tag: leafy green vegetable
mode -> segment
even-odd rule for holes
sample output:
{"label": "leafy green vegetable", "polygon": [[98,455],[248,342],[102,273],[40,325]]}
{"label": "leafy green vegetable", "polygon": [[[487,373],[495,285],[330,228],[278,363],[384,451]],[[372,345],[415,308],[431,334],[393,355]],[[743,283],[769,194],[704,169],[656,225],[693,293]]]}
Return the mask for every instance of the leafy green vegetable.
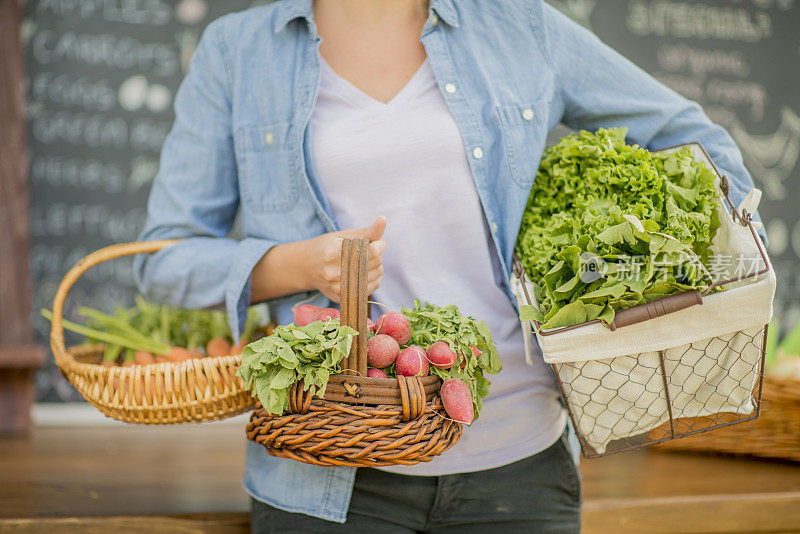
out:
{"label": "leafy green vegetable", "polygon": [[319,396],[324,395],[329,375],[342,372],[340,361],[348,355],[357,332],[352,328],[340,325],[338,318],[327,321],[316,321],[300,328],[292,324],[276,327],[273,334],[262,338],[244,347],[242,354],[242,363],[236,374],[244,381],[245,387],[257,397],[267,412],[275,414],[282,414],[288,406],[290,388],[297,381],[303,381],[305,389]]}
{"label": "leafy green vegetable", "polygon": [[[137,295],[136,306],[129,308],[117,306],[112,315],[92,308],[78,307],[78,313],[86,318],[84,326],[66,320],[62,321],[64,328],[85,336],[88,343],[106,343],[103,356],[104,361],[115,362],[123,352],[125,359],[132,359],[134,350],[142,350],[159,355],[166,355],[171,347],[202,348],[214,337],[232,338],[225,312],[214,310],[188,310],[149,302]],[[258,312],[253,307],[247,310],[247,318],[242,339],[251,339],[260,320]],[[42,315],[49,320],[53,317],[50,311],[42,310]]]}
{"label": "leafy green vegetable", "polygon": [[[461,379],[469,385],[472,395],[476,419],[483,406],[483,400],[488,394],[490,381],[484,377],[483,372],[495,374],[501,371],[502,366],[497,349],[487,325],[469,316],[463,316],[455,305],[440,307],[415,299],[413,308],[403,307],[401,311],[409,320],[411,327],[411,337],[409,344],[417,345],[426,349],[436,341],[446,341],[457,357],[456,363],[449,369],[442,369],[431,365],[430,372],[445,380],[450,377]],[[481,353],[477,358],[473,355],[471,346],[476,346]]]}
{"label": "leafy green vegetable", "polygon": [[598,318],[607,324],[613,320],[615,312],[691,289],[705,290],[713,280],[704,265],[709,261],[711,242],[719,225],[714,173],[694,160],[688,148],[665,154],[652,153],[636,145],[630,146],[625,143],[626,128],[601,129],[595,134],[585,131],[566,137],[545,152],[524,213],[515,249],[529,277],[534,281],[539,307],[522,306],[520,317],[524,320],[535,319],[545,329],[569,326]]}

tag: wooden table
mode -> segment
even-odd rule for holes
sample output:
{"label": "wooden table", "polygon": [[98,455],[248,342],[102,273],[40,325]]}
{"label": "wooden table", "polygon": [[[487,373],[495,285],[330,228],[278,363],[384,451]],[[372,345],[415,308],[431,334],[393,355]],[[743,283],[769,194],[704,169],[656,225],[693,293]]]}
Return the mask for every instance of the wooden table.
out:
{"label": "wooden table", "polygon": [[[241,487],[245,445],[242,425],[221,423],[155,427],[125,425],[76,428],[37,428],[29,438],[0,439],[0,532],[171,532],[201,532],[240,533],[248,531],[248,499]],[[800,532],[800,465],[671,453],[638,451],[583,462],[584,492],[584,533],[649,532],[722,533],[745,532]]]}

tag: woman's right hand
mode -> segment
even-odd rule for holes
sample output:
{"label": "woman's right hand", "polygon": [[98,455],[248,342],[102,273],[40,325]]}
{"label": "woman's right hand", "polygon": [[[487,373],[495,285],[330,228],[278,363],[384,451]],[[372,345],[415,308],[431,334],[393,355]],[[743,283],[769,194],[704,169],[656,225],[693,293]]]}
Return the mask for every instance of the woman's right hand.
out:
{"label": "woman's right hand", "polygon": [[308,277],[312,288],[318,290],[335,302],[339,302],[341,295],[341,265],[342,245],[344,238],[364,238],[370,241],[369,250],[367,295],[371,294],[380,286],[383,270],[382,256],[388,244],[382,238],[386,225],[386,218],[381,215],[368,227],[338,231],[324,234],[304,242],[307,246],[306,251],[307,264],[309,268]]}
{"label": "woman's right hand", "polygon": [[369,254],[367,295],[372,294],[380,285],[383,272],[382,256],[388,244],[382,238],[386,225],[386,218],[380,215],[369,227],[345,230],[323,234],[311,239],[277,245],[272,248],[261,258],[252,271],[252,291],[251,302],[255,303],[303,291],[318,290],[335,302],[339,302],[341,295],[341,249],[344,238],[364,238],[370,241]]}

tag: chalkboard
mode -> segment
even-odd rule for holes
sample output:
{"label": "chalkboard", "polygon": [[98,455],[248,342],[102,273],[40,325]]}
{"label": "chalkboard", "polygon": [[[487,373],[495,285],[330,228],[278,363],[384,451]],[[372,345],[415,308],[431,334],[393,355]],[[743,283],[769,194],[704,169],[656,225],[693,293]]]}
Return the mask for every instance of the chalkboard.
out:
{"label": "chalkboard", "polygon": [[778,276],[779,290],[776,296],[776,314],[787,326],[800,320],[800,167],[800,3],[793,0],[678,1],[659,0],[550,0],[551,4],[596,34],[605,42],[678,93],[700,103],[710,118],[728,131],[741,149],[745,162],[763,196],[759,211],[766,223],[771,260]]}
{"label": "chalkboard", "polygon": [[[21,39],[25,45],[28,83],[27,108],[30,153],[31,239],[30,263],[34,285],[33,308],[38,341],[46,345],[50,324],[39,316],[40,308],[50,308],[58,284],[66,271],[85,255],[108,244],[135,240],[143,227],[150,184],[157,170],[160,148],[173,120],[173,96],[183,78],[202,31],[209,22],[227,13],[264,3],[245,0],[214,2],[206,0],[27,0]],[[85,274],[70,294],[66,316],[75,318],[74,309],[81,304],[111,310],[116,303],[132,303],[134,291],[130,259],[122,259],[100,265]],[[52,361],[37,376],[37,399],[43,401],[80,400],[78,392],[63,380]]]}
{"label": "chalkboard", "polygon": [[[79,258],[105,245],[136,239],[144,221],[147,193],[158,166],[159,149],[172,123],[172,100],[205,25],[224,14],[265,2],[244,0],[213,2],[206,0],[27,0],[23,36],[27,57],[31,179],[31,266],[35,289],[33,297],[38,340],[46,344],[50,325],[38,316],[38,309],[49,306],[61,277]],[[761,210],[770,239],[770,252],[781,284],[775,308],[787,322],[796,321],[800,312],[800,185],[800,8],[794,0],[744,0],[693,2],[656,0],[551,0],[552,4],[597,34],[600,38],[678,92],[701,103],[712,119],[727,128],[742,149],[747,165],[764,194]],[[84,304],[110,310],[116,302],[131,302],[134,291],[129,261],[117,260],[92,269],[71,293],[66,314],[72,318],[75,307]],[[65,382],[52,364],[37,376],[37,399],[48,401],[80,399],[75,389]],[[566,130],[558,128],[550,138],[561,136]]]}

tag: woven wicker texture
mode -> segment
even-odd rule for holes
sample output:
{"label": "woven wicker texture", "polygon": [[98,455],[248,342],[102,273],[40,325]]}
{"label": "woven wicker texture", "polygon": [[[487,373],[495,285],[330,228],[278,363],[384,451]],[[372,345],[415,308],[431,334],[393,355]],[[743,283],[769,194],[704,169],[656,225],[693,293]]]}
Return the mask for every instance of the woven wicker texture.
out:
{"label": "woven wicker texture", "polygon": [[380,466],[426,462],[453,446],[461,436],[461,425],[447,418],[437,394],[441,384],[440,378],[434,376],[391,379],[366,378],[367,363],[366,350],[367,331],[366,322],[368,307],[366,287],[369,243],[366,239],[343,239],[342,251],[341,323],[359,331],[349,356],[342,361],[343,373],[329,378],[324,399],[313,397],[298,383],[290,391],[289,409],[282,415],[268,414],[259,403],[253,412],[246,431],[248,439],[264,446],[269,454],[322,466]]}
{"label": "woven wicker texture", "polygon": [[[699,434],[682,439],[664,443],[658,446],[662,449],[735,454],[784,459],[800,462],[800,380],[771,378],[766,376],[763,383],[763,392],[760,417],[756,420],[737,425],[719,429],[711,433]],[[700,427],[707,426],[711,423],[709,416],[691,420],[688,424]]]}
{"label": "woven wicker texture", "polygon": [[370,467],[401,464],[408,465],[429,461],[455,444],[461,437],[461,425],[443,417],[441,400],[437,397],[427,404],[427,410],[419,417],[404,422],[401,407],[382,405],[375,407],[342,404],[315,399],[310,404],[308,413],[274,416],[264,411],[259,403],[254,411],[246,430],[248,439],[261,444],[274,456],[293,459],[316,465]]}
{"label": "woven wicker texture", "polygon": [[175,240],[118,244],[96,251],[77,263],[62,280],[54,300],[51,328],[51,346],[57,364],[66,378],[74,385],[87,401],[108,416],[126,422],[150,424],[166,424],[218,420],[245,412],[253,407],[254,402],[235,373],[241,361],[240,356],[194,358],[183,362],[142,365],[104,367],[100,365],[102,346],[80,346],[67,349],[65,345],[62,319],[65,300],[72,286],[90,268],[103,262],[130,255],[155,252],[176,242]]}

